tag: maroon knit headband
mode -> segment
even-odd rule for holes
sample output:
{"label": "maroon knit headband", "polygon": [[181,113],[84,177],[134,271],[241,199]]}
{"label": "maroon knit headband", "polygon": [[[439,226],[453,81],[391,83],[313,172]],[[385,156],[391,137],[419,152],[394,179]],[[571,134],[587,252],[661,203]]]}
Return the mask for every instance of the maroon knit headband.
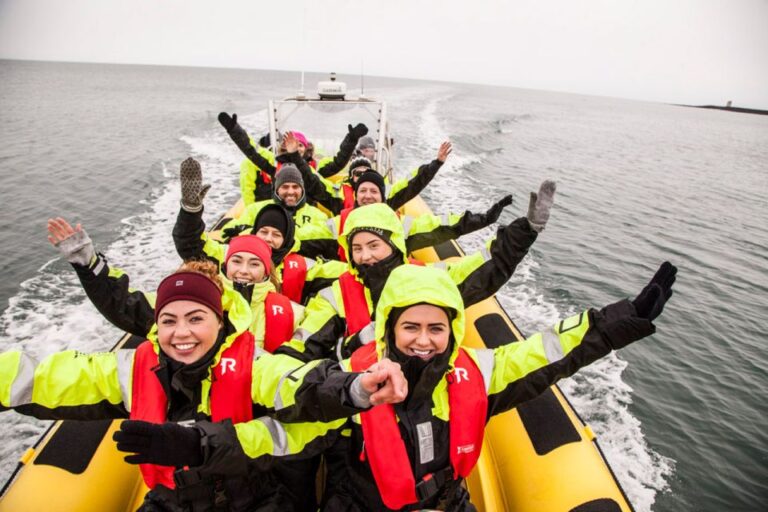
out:
{"label": "maroon knit headband", "polygon": [[171,302],[182,300],[189,300],[207,306],[221,318],[223,317],[222,300],[222,293],[213,281],[201,274],[194,272],[178,272],[165,277],[158,287],[155,308],[155,321],[164,306]]}

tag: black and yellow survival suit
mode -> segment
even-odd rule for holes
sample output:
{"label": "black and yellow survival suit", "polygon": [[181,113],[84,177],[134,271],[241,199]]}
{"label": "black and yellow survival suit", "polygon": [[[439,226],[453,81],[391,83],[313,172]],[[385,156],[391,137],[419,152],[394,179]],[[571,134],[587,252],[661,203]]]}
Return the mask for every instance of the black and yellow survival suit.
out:
{"label": "black and yellow survival suit", "polygon": [[[293,253],[295,228],[292,217],[281,206],[274,204],[265,204],[257,213],[251,224],[237,227],[234,232],[250,232],[258,222],[260,216],[273,210],[284,216],[286,229],[283,244],[280,248],[272,250],[272,259],[276,273],[283,286],[281,292],[296,302],[304,304],[320,290],[328,286],[346,270],[346,264],[336,261],[323,261],[313,258],[301,257],[301,262],[295,254],[286,262],[286,257]],[[173,231],[174,244],[180,257],[186,261],[198,259],[208,259],[220,265],[224,263],[227,248],[226,244],[216,241],[205,231],[206,227],[202,217],[202,210],[198,212],[188,212],[181,207]],[[293,267],[301,266],[300,271]]]}
{"label": "black and yellow survival suit", "polygon": [[[347,253],[347,271],[365,287],[365,298],[369,313],[373,315],[378,297],[390,272],[400,265],[408,264],[406,243],[402,223],[393,210],[385,204],[379,203],[356,208],[348,216],[339,242]],[[466,308],[491,296],[506,283],[539,234],[531,228],[526,218],[520,218],[498,230],[496,238],[480,251],[451,262],[438,262],[431,265],[445,270],[458,287]],[[282,345],[277,351],[305,361],[321,358],[336,356],[339,360],[349,356],[361,343],[372,340],[372,324],[356,333],[348,333],[343,293],[339,281],[334,281],[331,286],[322,290],[307,304],[304,320],[290,342]],[[347,236],[361,228],[372,228],[389,233],[389,242],[395,248],[392,256],[366,268],[353,265]]]}
{"label": "black and yellow survival suit", "polygon": [[[435,509],[461,512],[475,510],[453,467],[449,455],[451,420],[448,381],[474,374],[454,371],[459,351],[463,350],[484,380],[478,387],[487,401],[480,429],[492,417],[535,397],[554,383],[607,354],[656,331],[650,320],[638,317],[633,303],[625,299],[599,310],[591,309],[565,319],[545,331],[533,335],[521,342],[512,342],[495,349],[477,349],[461,346],[465,330],[464,300],[452,279],[441,269],[404,264],[392,272],[377,304],[375,334],[375,354],[399,362],[409,382],[409,395],[405,401],[394,406],[398,428],[411,466],[400,468],[400,472],[411,471],[417,485],[418,501],[403,507],[401,510]],[[367,449],[377,440],[364,438],[359,414],[350,420],[351,435],[340,437],[333,449],[327,452],[329,483],[325,497],[324,511],[386,511],[377,483],[371,471],[371,464],[387,465],[387,461],[372,460],[373,450]],[[427,362],[400,353],[386,333],[393,330],[393,312],[421,303],[434,304],[450,313],[452,335],[448,349]],[[349,370],[351,362],[346,359],[341,365]],[[384,449],[389,456],[391,450],[387,441]],[[479,445],[464,448],[480,450]]]}
{"label": "black and yellow survival suit", "polygon": [[[279,163],[292,162],[297,164],[301,162],[305,164],[305,168],[300,167],[305,184],[305,195],[309,203],[313,204],[317,201],[316,196],[319,191],[315,187],[319,186],[324,187],[319,180],[307,180],[310,176],[315,174],[308,163],[295,152],[296,159],[290,154],[276,156],[266,148],[257,147],[247,133],[236,121],[227,131],[233,141],[247,158],[242,162],[240,170],[240,182],[241,194],[246,206],[254,202],[270,199],[273,193],[272,185]],[[354,151],[359,138],[350,132],[341,143],[338,152],[335,156],[322,159],[317,165],[317,172],[323,177],[330,177],[337,173],[346,166]]]}
{"label": "black and yellow survival suit", "polygon": [[[409,215],[401,215],[406,248],[409,254],[413,251],[437,245],[443,242],[456,239],[464,235],[484,228],[492,224],[496,220],[486,213],[474,213],[468,210],[461,214],[448,213],[439,215],[427,214],[414,217]],[[301,231],[301,236],[296,240],[295,251],[309,258],[322,257],[326,259],[337,259],[340,251],[338,240],[343,230],[343,225],[346,220],[343,213],[331,218],[320,224],[313,223],[304,227]]]}

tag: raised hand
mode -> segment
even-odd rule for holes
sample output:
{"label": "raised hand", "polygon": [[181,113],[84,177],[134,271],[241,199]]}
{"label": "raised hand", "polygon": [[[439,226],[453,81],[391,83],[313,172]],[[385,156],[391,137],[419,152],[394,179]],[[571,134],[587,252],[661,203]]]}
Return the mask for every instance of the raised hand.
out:
{"label": "raised hand", "polygon": [[211,186],[210,184],[203,185],[202,180],[202,173],[200,165],[197,161],[192,158],[188,158],[181,163],[180,170],[181,192],[181,205],[183,209],[189,212],[199,212],[203,206],[203,200]]}
{"label": "raised hand", "polygon": [[511,194],[504,197],[499,201],[490,207],[485,214],[485,220],[487,224],[495,223],[499,218],[502,212],[505,207],[511,205],[513,201],[513,197]]}
{"label": "raised hand", "polygon": [[640,293],[632,302],[634,305],[638,316],[646,319],[652,321],[660,315],[666,302],[673,294],[672,286],[676,280],[677,268],[669,262],[665,261],[661,265],[649,283],[643,289]]}
{"label": "raised hand", "polygon": [[222,112],[218,115],[218,119],[220,123],[228,132],[232,131],[235,126],[237,126],[237,114],[233,114],[231,117],[227,112]]}
{"label": "raised hand", "polygon": [[551,209],[554,203],[554,196],[556,189],[556,182],[549,180],[545,180],[540,186],[538,194],[534,192],[530,192],[530,199],[527,217],[531,228],[537,232],[543,231],[549,218]]}
{"label": "raised hand", "polygon": [[348,126],[348,132],[351,138],[356,142],[362,137],[366,135],[369,131],[366,125],[362,124],[363,123],[359,123],[353,127],[350,123]]}
{"label": "raised hand", "polygon": [[292,132],[288,131],[285,135],[282,142],[284,149],[286,153],[291,153],[299,151],[299,142]]}
{"label": "raised hand", "polygon": [[134,453],[124,458],[126,462],[133,464],[155,464],[165,466],[181,467],[188,466],[200,466],[203,461],[200,431],[193,427],[186,427],[170,422],[158,424],[135,420],[126,420],[121,423],[120,429],[113,434],[113,440],[117,442],[117,449],[124,452]]}
{"label": "raised hand", "polygon": [[452,144],[448,141],[444,141],[439,147],[436,159],[442,163],[444,163],[452,151]]}
{"label": "raised hand", "polygon": [[70,263],[85,266],[89,265],[92,259],[95,255],[95,250],[92,241],[79,223],[74,229],[64,218],[59,217],[48,220],[47,227],[49,242],[60,251],[61,255]]}

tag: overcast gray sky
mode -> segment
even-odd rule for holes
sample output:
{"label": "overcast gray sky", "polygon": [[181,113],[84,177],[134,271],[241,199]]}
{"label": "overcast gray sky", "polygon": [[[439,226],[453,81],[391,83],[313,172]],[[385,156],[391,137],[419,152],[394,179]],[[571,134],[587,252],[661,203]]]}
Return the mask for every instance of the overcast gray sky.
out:
{"label": "overcast gray sky", "polygon": [[768,109],[768,0],[377,0],[267,1],[257,0],[0,0],[0,58],[205,66],[359,73],[362,61],[366,75],[374,75],[482,83],[689,104],[723,104],[730,99],[736,105]]}

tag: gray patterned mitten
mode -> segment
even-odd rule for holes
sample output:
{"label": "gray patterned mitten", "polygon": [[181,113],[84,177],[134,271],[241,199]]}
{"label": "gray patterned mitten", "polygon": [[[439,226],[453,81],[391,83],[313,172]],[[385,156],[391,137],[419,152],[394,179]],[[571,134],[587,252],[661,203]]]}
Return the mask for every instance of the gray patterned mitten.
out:
{"label": "gray patterned mitten", "polygon": [[551,209],[554,203],[554,196],[556,188],[556,183],[550,180],[545,180],[540,186],[539,193],[531,192],[527,218],[532,229],[538,232],[543,231],[549,218]]}
{"label": "gray patterned mitten", "polygon": [[202,173],[200,165],[197,161],[192,158],[188,158],[181,163],[180,171],[181,191],[181,207],[188,212],[199,212],[203,206],[203,200],[211,185],[202,185]]}

